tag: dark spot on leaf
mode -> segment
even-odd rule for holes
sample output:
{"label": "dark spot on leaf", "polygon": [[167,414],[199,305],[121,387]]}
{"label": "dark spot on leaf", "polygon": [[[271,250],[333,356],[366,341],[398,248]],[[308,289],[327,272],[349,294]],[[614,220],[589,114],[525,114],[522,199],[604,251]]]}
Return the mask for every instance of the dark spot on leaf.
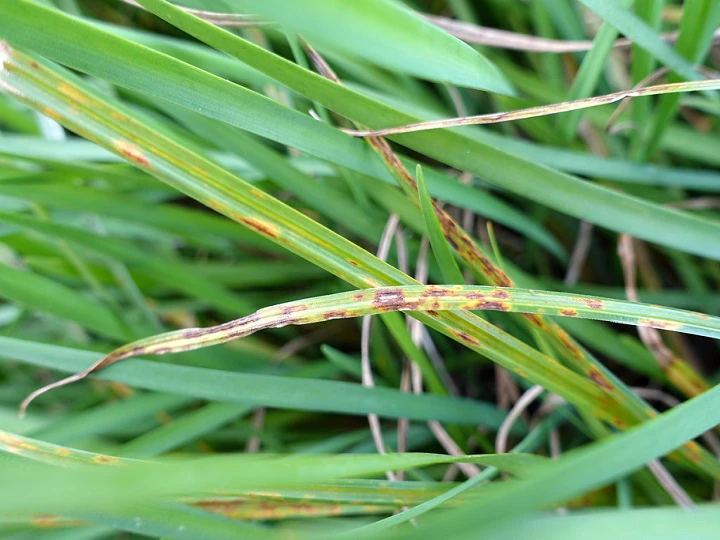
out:
{"label": "dark spot on leaf", "polygon": [[589,308],[594,309],[603,309],[604,305],[603,301],[596,299],[591,299],[587,298],[582,300]]}
{"label": "dark spot on leaf", "polygon": [[468,344],[470,344],[474,346],[479,346],[480,344],[479,340],[476,338],[464,332],[453,332],[455,336],[457,336],[459,340],[460,340]]}
{"label": "dark spot on leaf", "polygon": [[612,387],[606,378],[602,374],[597,371],[591,370],[588,374],[589,378],[599,386],[605,390],[608,391],[612,390]]}
{"label": "dark spot on leaf", "polygon": [[308,309],[308,305],[292,305],[290,306],[285,307],[280,311],[284,315],[289,315],[296,312],[303,311]]}
{"label": "dark spot on leaf", "polygon": [[564,316],[571,317],[576,317],[578,314],[577,310],[570,308],[564,308],[560,310],[560,314]]}
{"label": "dark spot on leaf", "polygon": [[239,221],[248,227],[254,230],[262,235],[267,236],[274,238],[278,237],[277,229],[270,225],[262,222],[250,217],[240,217]]}
{"label": "dark spot on leaf", "polygon": [[140,149],[133,144],[118,140],[113,143],[114,146],[117,151],[134,163],[142,167],[151,168],[150,160],[142,153]]}
{"label": "dark spot on leaf", "polygon": [[323,318],[326,320],[345,318],[348,317],[348,312],[344,310],[336,310],[332,311],[329,311],[325,313],[324,312]]}
{"label": "dark spot on leaf", "polygon": [[376,292],[373,298],[372,307],[376,309],[400,309],[403,305],[405,300],[403,290],[395,289],[390,289],[388,290],[382,290]]}
{"label": "dark spot on leaf", "polygon": [[500,289],[495,289],[497,290],[493,291],[492,296],[499,299],[506,299],[510,297],[510,293],[507,291]]}
{"label": "dark spot on leaf", "polygon": [[491,301],[485,300],[480,300],[474,304],[472,309],[487,310],[508,311],[512,310],[510,304],[502,302]]}

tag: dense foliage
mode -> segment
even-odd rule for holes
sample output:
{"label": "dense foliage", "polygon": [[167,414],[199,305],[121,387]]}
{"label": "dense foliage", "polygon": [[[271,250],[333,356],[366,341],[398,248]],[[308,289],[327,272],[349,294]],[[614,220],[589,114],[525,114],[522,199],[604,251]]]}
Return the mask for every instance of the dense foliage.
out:
{"label": "dense foliage", "polygon": [[[718,96],[717,52],[720,0],[446,0],[183,0],[5,0],[0,6],[0,521],[2,538],[246,538],[364,536],[532,538],[633,536],[712,537],[720,526],[717,492],[720,469],[718,359],[720,264]],[[378,130],[458,117],[463,119],[410,129]]]}

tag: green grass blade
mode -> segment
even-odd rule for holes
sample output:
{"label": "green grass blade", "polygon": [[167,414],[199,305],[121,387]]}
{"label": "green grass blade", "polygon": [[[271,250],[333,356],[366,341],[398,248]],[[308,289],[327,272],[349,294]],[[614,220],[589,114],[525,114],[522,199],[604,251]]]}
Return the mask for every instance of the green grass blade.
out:
{"label": "green grass blade", "polygon": [[691,440],[717,425],[717,411],[720,406],[720,386],[624,433],[617,434],[564,455],[561,459],[539,466],[530,478],[495,484],[486,488],[482,500],[438,516],[431,525],[427,523],[421,536],[429,538],[439,531],[452,535],[468,531],[471,526],[477,535],[477,524],[487,527],[501,521],[510,519],[523,513],[556,504],[622,477],[643,466],[649,461],[659,457],[682,445],[697,449],[699,445]]}
{"label": "green grass blade", "polygon": [[206,300],[218,308],[228,312],[241,312],[251,310],[250,303],[226,289],[206,280],[194,272],[191,267],[179,264],[170,259],[140,251],[131,244],[116,238],[110,238],[92,234],[76,228],[26,217],[16,214],[0,212],[0,221],[13,224],[51,237],[62,239],[84,250],[88,250],[118,259],[132,265],[142,266],[158,279],[182,291]]}
{"label": "green grass blade", "polygon": [[[253,1],[238,0],[234,3],[234,7],[281,23],[324,49],[339,51],[353,57],[363,58],[391,70],[437,81],[508,94],[513,92],[498,69],[480,53],[421,18],[401,3],[393,0],[367,0],[361,4],[347,3],[339,4],[330,0],[312,0],[289,4],[281,0]],[[139,1],[145,8],[151,5]]]}
{"label": "green grass blade", "polygon": [[452,284],[464,284],[464,279],[461,272],[443,232],[435,210],[434,202],[429,195],[422,168],[418,165],[416,171],[416,176],[418,195],[427,233],[429,238],[433,253],[439,266],[445,283]]}
{"label": "green grass blade", "polygon": [[586,6],[604,20],[633,41],[636,45],[641,47],[653,55],[656,59],[687,80],[700,80],[701,77],[690,63],[659,37],[657,32],[648,26],[617,0],[579,0]]}
{"label": "green grass blade", "polygon": [[19,270],[0,263],[0,297],[12,300],[36,310],[50,313],[64,319],[75,322],[88,329],[108,337],[125,341],[130,335],[129,330],[117,315],[110,310],[88,296],[33,272]]}
{"label": "green grass blade", "polygon": [[[51,103],[65,124],[125,156],[133,162],[164,181],[300,255],[321,267],[331,271],[353,285],[364,288],[382,285],[411,284],[416,282],[397,269],[373,257],[366,251],[217,166],[205,160],[109,105],[107,101],[89,92],[75,80],[71,84],[65,73],[40,64],[41,60],[20,60],[29,78],[10,76],[21,94],[29,92],[44,103]],[[544,386],[570,398],[575,403],[583,403],[603,415],[609,414],[602,388],[580,376],[472,314],[457,312],[429,316],[418,314],[417,318],[468,346],[529,377],[538,377]],[[63,100],[51,96],[59,88],[81,100],[73,99],[70,109]],[[45,82],[38,87],[32,83],[37,71]],[[477,338],[467,339],[463,337],[476,335],[488,343],[481,347]],[[85,115],[77,116],[76,110],[86,111]],[[628,414],[618,409],[618,418]],[[105,115],[97,116],[97,110],[105,110]],[[14,51],[13,56],[24,58]]]}
{"label": "green grass blade", "polygon": [[[143,92],[153,94],[196,111],[330,160],[342,160],[343,165],[359,172],[374,170],[375,175],[387,177],[378,160],[369,158],[369,151],[358,141],[352,141],[337,131],[231,84],[71,19],[29,3],[7,5],[6,17],[0,20],[0,35],[73,67]],[[458,133],[439,133],[397,136],[397,140],[414,149],[555,209],[608,228],[699,255],[720,259],[720,248],[714,240],[720,232],[716,223],[590,184],[510,155]],[[163,3],[158,5],[158,12],[173,14],[175,24],[239,58],[277,80],[359,123],[373,127],[409,124],[417,119],[333,83]],[[99,46],[89,49],[80,43],[96,42]],[[197,103],[203,101],[202,111],[197,111]],[[264,116],[267,121],[261,123],[256,119]],[[182,92],[168,90],[182,88]]]}
{"label": "green grass blade", "polygon": [[[133,360],[118,365],[99,374],[101,379],[118,381],[137,387],[215,401],[244,404],[250,406],[262,406],[321,411],[344,414],[366,414],[373,413],[390,418],[409,418],[419,420],[435,420],[452,423],[485,425],[490,428],[498,428],[506,414],[493,406],[472,400],[428,395],[413,395],[386,388],[365,388],[358,384],[310,379],[298,379],[275,376],[245,374]],[[99,358],[97,353],[34,343],[10,338],[0,338],[0,357],[70,372],[79,371]]]}

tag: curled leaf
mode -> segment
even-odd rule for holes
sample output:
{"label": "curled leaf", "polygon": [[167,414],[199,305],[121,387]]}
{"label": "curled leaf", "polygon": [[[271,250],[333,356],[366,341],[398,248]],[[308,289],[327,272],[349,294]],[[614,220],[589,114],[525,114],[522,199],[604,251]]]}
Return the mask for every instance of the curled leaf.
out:
{"label": "curled leaf", "polygon": [[[245,337],[261,330],[398,311],[489,310],[540,314],[601,320],[720,338],[720,318],[673,308],[586,296],[514,288],[454,285],[444,286],[432,285],[375,288],[310,298],[266,307],[244,317],[212,327],[184,329],[161,334],[133,342],[116,349],[85,370],[48,385],[30,394],[21,404],[21,415],[35,398],[52,389],[80,380],[122,359],[148,354],[157,355],[194,350],[224,343]],[[461,342],[477,347],[481,345],[475,336],[464,334],[457,336]]]}

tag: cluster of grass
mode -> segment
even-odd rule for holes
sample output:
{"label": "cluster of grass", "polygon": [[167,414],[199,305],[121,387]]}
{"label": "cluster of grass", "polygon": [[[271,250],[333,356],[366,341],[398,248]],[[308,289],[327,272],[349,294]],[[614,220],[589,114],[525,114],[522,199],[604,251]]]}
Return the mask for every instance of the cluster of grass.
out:
{"label": "cluster of grass", "polygon": [[[720,526],[717,496],[720,392],[716,391],[720,300],[720,264],[718,96],[713,67],[720,0],[340,1],[328,0],[16,0],[0,3],[0,478],[0,535],[4,538],[184,538],[424,537],[712,537]],[[420,131],[392,130],[384,138],[366,131],[472,115],[479,117]]]}

